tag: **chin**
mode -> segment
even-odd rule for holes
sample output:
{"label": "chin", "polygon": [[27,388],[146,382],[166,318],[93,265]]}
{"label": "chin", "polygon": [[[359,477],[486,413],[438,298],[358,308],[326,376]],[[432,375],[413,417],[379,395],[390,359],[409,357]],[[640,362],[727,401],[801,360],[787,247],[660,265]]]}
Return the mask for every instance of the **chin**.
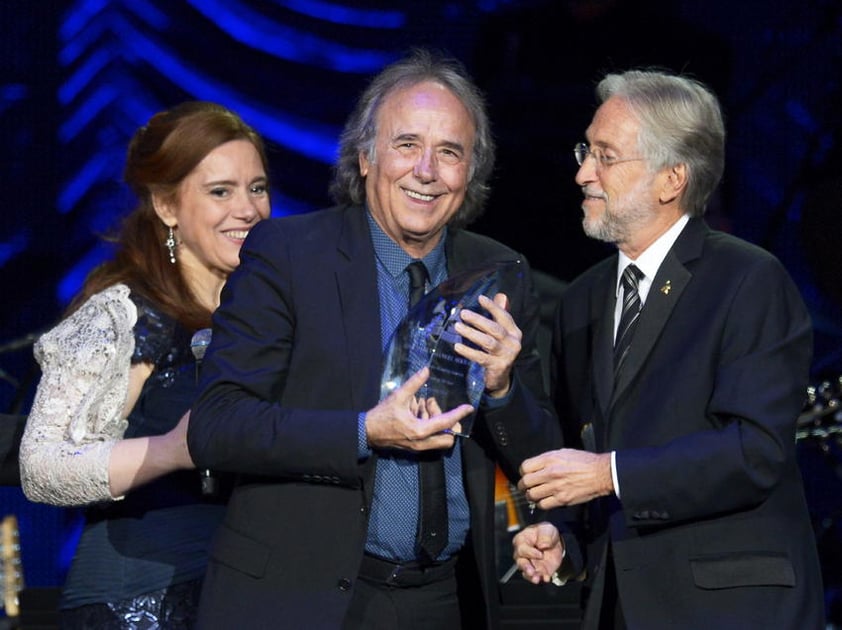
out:
{"label": "chin", "polygon": [[423,221],[410,221],[406,222],[400,226],[401,232],[405,237],[413,239],[426,239],[432,234],[441,229],[440,225],[436,222],[430,222],[428,219]]}
{"label": "chin", "polygon": [[595,232],[599,231],[600,225],[600,221],[592,217],[586,215],[582,220],[582,226],[584,231],[589,235]]}
{"label": "chin", "polygon": [[610,243],[614,241],[609,229],[603,221],[596,220],[583,219],[583,231],[589,238]]}

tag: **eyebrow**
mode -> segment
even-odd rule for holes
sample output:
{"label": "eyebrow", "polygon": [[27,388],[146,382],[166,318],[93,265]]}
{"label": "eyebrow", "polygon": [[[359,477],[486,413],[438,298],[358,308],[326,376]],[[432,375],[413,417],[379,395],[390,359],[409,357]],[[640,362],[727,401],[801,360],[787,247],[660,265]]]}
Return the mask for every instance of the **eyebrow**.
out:
{"label": "eyebrow", "polygon": [[[451,141],[445,141],[436,146],[452,149],[452,150],[462,153],[465,153],[465,149],[462,143]],[[411,133],[402,133],[392,138],[392,142],[398,142],[408,140],[419,140],[419,134]]]}
{"label": "eyebrow", "polygon": [[465,148],[461,143],[449,141],[445,141],[441,146],[452,149],[460,153],[465,153]]}
{"label": "eyebrow", "polygon": [[609,141],[605,140],[599,140],[589,141],[586,135],[585,142],[589,147],[608,148],[615,148],[613,144]]}
{"label": "eyebrow", "polygon": [[[207,182],[203,182],[203,186],[207,187],[220,186],[218,185],[227,186],[236,186],[237,182],[235,180],[225,179],[220,180],[212,180]],[[247,183],[252,184],[256,182],[263,182],[268,181],[268,177],[264,175],[261,175],[254,178]]]}
{"label": "eyebrow", "polygon": [[419,138],[418,134],[410,133],[400,133],[392,137],[393,142],[405,140],[416,140]]}

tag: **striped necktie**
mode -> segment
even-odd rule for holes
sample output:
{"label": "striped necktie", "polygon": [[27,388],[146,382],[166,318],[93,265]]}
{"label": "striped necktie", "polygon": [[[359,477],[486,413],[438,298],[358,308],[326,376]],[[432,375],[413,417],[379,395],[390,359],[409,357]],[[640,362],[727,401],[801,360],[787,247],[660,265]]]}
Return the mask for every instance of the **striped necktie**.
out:
{"label": "striped necktie", "polygon": [[639,319],[642,304],[639,293],[639,281],[644,275],[635,265],[629,264],[625,269],[622,275],[621,282],[623,289],[623,298],[621,314],[614,345],[614,373],[616,377],[627,355],[636,326]]}

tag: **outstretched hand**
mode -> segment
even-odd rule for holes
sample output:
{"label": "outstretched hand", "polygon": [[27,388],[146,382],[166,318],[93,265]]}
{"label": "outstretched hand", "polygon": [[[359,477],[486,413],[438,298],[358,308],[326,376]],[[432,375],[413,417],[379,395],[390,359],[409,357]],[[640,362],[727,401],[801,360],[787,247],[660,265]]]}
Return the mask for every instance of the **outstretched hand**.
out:
{"label": "outstretched hand", "polygon": [[451,448],[455,439],[451,432],[461,432],[460,421],[475,411],[471,405],[464,404],[443,413],[435,399],[420,399],[415,395],[429,377],[429,368],[425,367],[414,374],[402,385],[366,414],[365,425],[368,444],[375,448],[396,448],[415,451],[440,450]]}
{"label": "outstretched hand", "polygon": [[523,577],[534,584],[551,581],[554,574],[560,567],[564,557],[564,550],[563,543],[555,526],[547,522],[531,525],[520,531],[513,539],[513,557]]}
{"label": "outstretched hand", "polygon": [[614,490],[611,469],[611,453],[595,453],[574,449],[564,448],[547,452],[524,461],[520,467],[521,477],[517,487],[525,493],[528,500],[545,510],[563,506],[581,504],[598,497],[612,494]]}

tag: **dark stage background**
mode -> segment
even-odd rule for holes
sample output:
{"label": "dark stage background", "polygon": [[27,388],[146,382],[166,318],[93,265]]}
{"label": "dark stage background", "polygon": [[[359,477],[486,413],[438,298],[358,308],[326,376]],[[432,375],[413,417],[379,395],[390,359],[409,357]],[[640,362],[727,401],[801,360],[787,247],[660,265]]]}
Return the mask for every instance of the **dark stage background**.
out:
{"label": "dark stage background", "polygon": [[[621,0],[414,0],[0,0],[0,190],[4,194],[0,238],[0,270],[5,297],[0,312],[0,413],[26,413],[38,374],[30,353],[33,337],[54,323],[87,272],[108,253],[97,239],[133,201],[120,183],[124,151],[131,133],[153,113],[186,99],[217,100],[235,109],[270,141],[273,215],[304,212],[329,204],[326,191],[338,133],[358,93],[372,74],[415,44],[439,48],[464,61],[488,95],[500,155],[489,210],[474,227],[524,252],[535,268],[567,281],[608,252],[582,235],[572,147],[581,138],[594,107],[593,86],[603,70],[654,65],[690,72],[714,86],[724,102],[730,136],[725,181],[708,215],[711,223],[775,252],[796,279],[813,314],[816,330],[814,381],[834,380],[842,370],[842,256],[838,242],[842,233],[842,151],[840,147],[842,5],[836,0],[711,0],[706,2]],[[27,586],[60,585],[77,540],[78,512],[28,504],[17,487],[0,488],[0,515],[16,514],[20,522],[21,548]],[[841,507],[838,447],[833,439],[800,442],[806,483],[819,538],[832,618],[842,577],[838,519]]]}

